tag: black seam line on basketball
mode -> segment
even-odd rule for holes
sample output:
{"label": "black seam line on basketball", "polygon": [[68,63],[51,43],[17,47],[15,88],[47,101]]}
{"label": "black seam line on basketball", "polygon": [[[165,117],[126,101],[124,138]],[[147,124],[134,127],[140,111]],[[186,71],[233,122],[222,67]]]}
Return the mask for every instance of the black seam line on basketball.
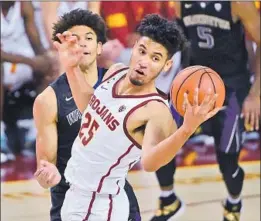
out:
{"label": "black seam line on basketball", "polygon": [[[218,74],[217,77],[222,84],[224,83],[222,79]],[[208,73],[212,73],[210,72],[206,70]]]}
{"label": "black seam line on basketball", "polygon": [[200,70],[204,69],[205,68],[200,68],[198,69],[193,72],[187,77],[184,79],[177,92],[175,103],[176,109],[177,107],[177,101],[179,92],[182,86],[189,77],[190,77],[195,73]]}
{"label": "black seam line on basketball", "polygon": [[[216,93],[216,88],[213,80],[210,74],[208,74],[212,72],[207,72],[209,71],[205,70],[209,76],[213,85],[215,95]],[[214,104],[214,108],[216,108],[216,101]]]}
{"label": "black seam line on basketball", "polygon": [[[201,82],[204,75],[209,73],[206,72],[206,71],[202,73],[199,80],[198,85],[199,90],[200,88]],[[205,70],[205,69],[204,68],[204,70]]]}

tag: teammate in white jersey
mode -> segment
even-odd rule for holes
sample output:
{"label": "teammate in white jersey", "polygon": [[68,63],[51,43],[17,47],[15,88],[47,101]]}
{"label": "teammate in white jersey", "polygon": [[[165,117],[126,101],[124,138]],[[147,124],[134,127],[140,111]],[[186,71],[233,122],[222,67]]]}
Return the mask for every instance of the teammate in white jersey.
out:
{"label": "teammate in white jersey", "polygon": [[[170,161],[200,124],[216,114],[219,109],[211,110],[218,95],[207,94],[202,104],[198,105],[198,93],[195,89],[194,103],[190,104],[185,93],[184,98],[184,107],[186,111],[183,124],[178,130],[171,115],[166,101],[157,91],[155,84],[155,79],[161,71],[166,71],[171,67],[173,54],[182,48],[187,40],[175,23],[162,18],[157,15],[148,15],[142,21],[137,30],[140,36],[133,49],[131,60],[128,67],[117,64],[111,67],[106,74],[103,82],[95,91],[84,81],[78,65],[82,56],[82,49],[78,46],[77,39],[68,32],[56,35],[62,43],[55,42],[55,46],[58,50],[61,59],[64,63],[71,90],[78,108],[83,114],[81,128],[72,148],[72,156],[67,165],[65,176],[71,186],[66,195],[61,214],[62,220],[67,221],[89,220],[94,221],[127,221],[129,210],[128,201],[123,188],[127,173],[134,163],[140,160],[145,171],[155,171]],[[49,183],[56,185],[59,175],[55,166],[47,164],[37,173],[42,173]]]}

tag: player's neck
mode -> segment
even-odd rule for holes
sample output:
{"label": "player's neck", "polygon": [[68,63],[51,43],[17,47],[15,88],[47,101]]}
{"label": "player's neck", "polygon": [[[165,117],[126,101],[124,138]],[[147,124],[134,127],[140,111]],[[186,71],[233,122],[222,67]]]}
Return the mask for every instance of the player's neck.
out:
{"label": "player's neck", "polygon": [[137,86],[131,83],[128,76],[127,76],[118,84],[117,93],[117,94],[122,95],[143,95],[157,92],[155,85],[155,82],[153,81],[145,85],[139,86]]}
{"label": "player's neck", "polygon": [[89,83],[92,87],[97,82],[98,78],[98,71],[96,62],[95,62],[92,64],[87,68],[81,68],[82,73],[83,73],[85,78],[88,84]]}

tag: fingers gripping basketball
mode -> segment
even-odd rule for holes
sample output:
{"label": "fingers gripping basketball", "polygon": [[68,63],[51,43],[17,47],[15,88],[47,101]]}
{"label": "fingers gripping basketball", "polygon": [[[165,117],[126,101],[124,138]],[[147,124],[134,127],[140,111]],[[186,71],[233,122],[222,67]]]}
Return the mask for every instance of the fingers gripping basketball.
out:
{"label": "fingers gripping basketball", "polygon": [[[218,94],[218,98],[213,106],[213,110],[215,108],[222,107],[224,102],[225,96],[225,87],[223,82],[219,75],[213,70],[207,67],[203,66],[191,66],[181,71],[180,71],[173,81],[170,93],[172,102],[174,107],[180,115],[184,116],[185,111],[184,106],[184,93],[187,93],[189,102],[192,104],[196,102],[199,104],[203,101],[205,96],[210,89],[212,94]],[[195,88],[199,88],[198,93],[198,100],[196,100],[194,91],[195,92]]]}

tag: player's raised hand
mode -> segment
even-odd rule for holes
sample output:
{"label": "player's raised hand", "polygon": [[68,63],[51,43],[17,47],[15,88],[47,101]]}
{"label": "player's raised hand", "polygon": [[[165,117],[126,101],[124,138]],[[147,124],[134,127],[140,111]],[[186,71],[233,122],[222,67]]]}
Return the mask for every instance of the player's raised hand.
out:
{"label": "player's raised hand", "polygon": [[184,94],[184,102],[183,107],[185,111],[184,120],[184,124],[192,128],[190,129],[196,130],[202,123],[215,115],[218,111],[222,109],[223,108],[217,108],[213,109],[213,108],[218,96],[217,94],[213,94],[210,89],[208,92],[205,96],[204,99],[201,104],[198,104],[198,90],[199,91],[196,87],[193,98],[193,101],[192,105],[189,101],[187,93]]}
{"label": "player's raised hand", "polygon": [[78,66],[82,57],[83,57],[83,49],[79,46],[78,41],[76,36],[73,36],[71,32],[67,31],[66,30],[63,34],[59,33],[56,35],[60,42],[56,41],[53,44],[56,49],[57,49],[60,60],[60,61],[65,69],[70,68],[72,68]]}
{"label": "player's raised hand", "polygon": [[57,168],[54,164],[47,162],[49,161],[41,160],[40,164],[40,168],[36,171],[34,175],[39,184],[44,188],[49,188],[55,186],[60,182],[61,178],[61,176]]}

